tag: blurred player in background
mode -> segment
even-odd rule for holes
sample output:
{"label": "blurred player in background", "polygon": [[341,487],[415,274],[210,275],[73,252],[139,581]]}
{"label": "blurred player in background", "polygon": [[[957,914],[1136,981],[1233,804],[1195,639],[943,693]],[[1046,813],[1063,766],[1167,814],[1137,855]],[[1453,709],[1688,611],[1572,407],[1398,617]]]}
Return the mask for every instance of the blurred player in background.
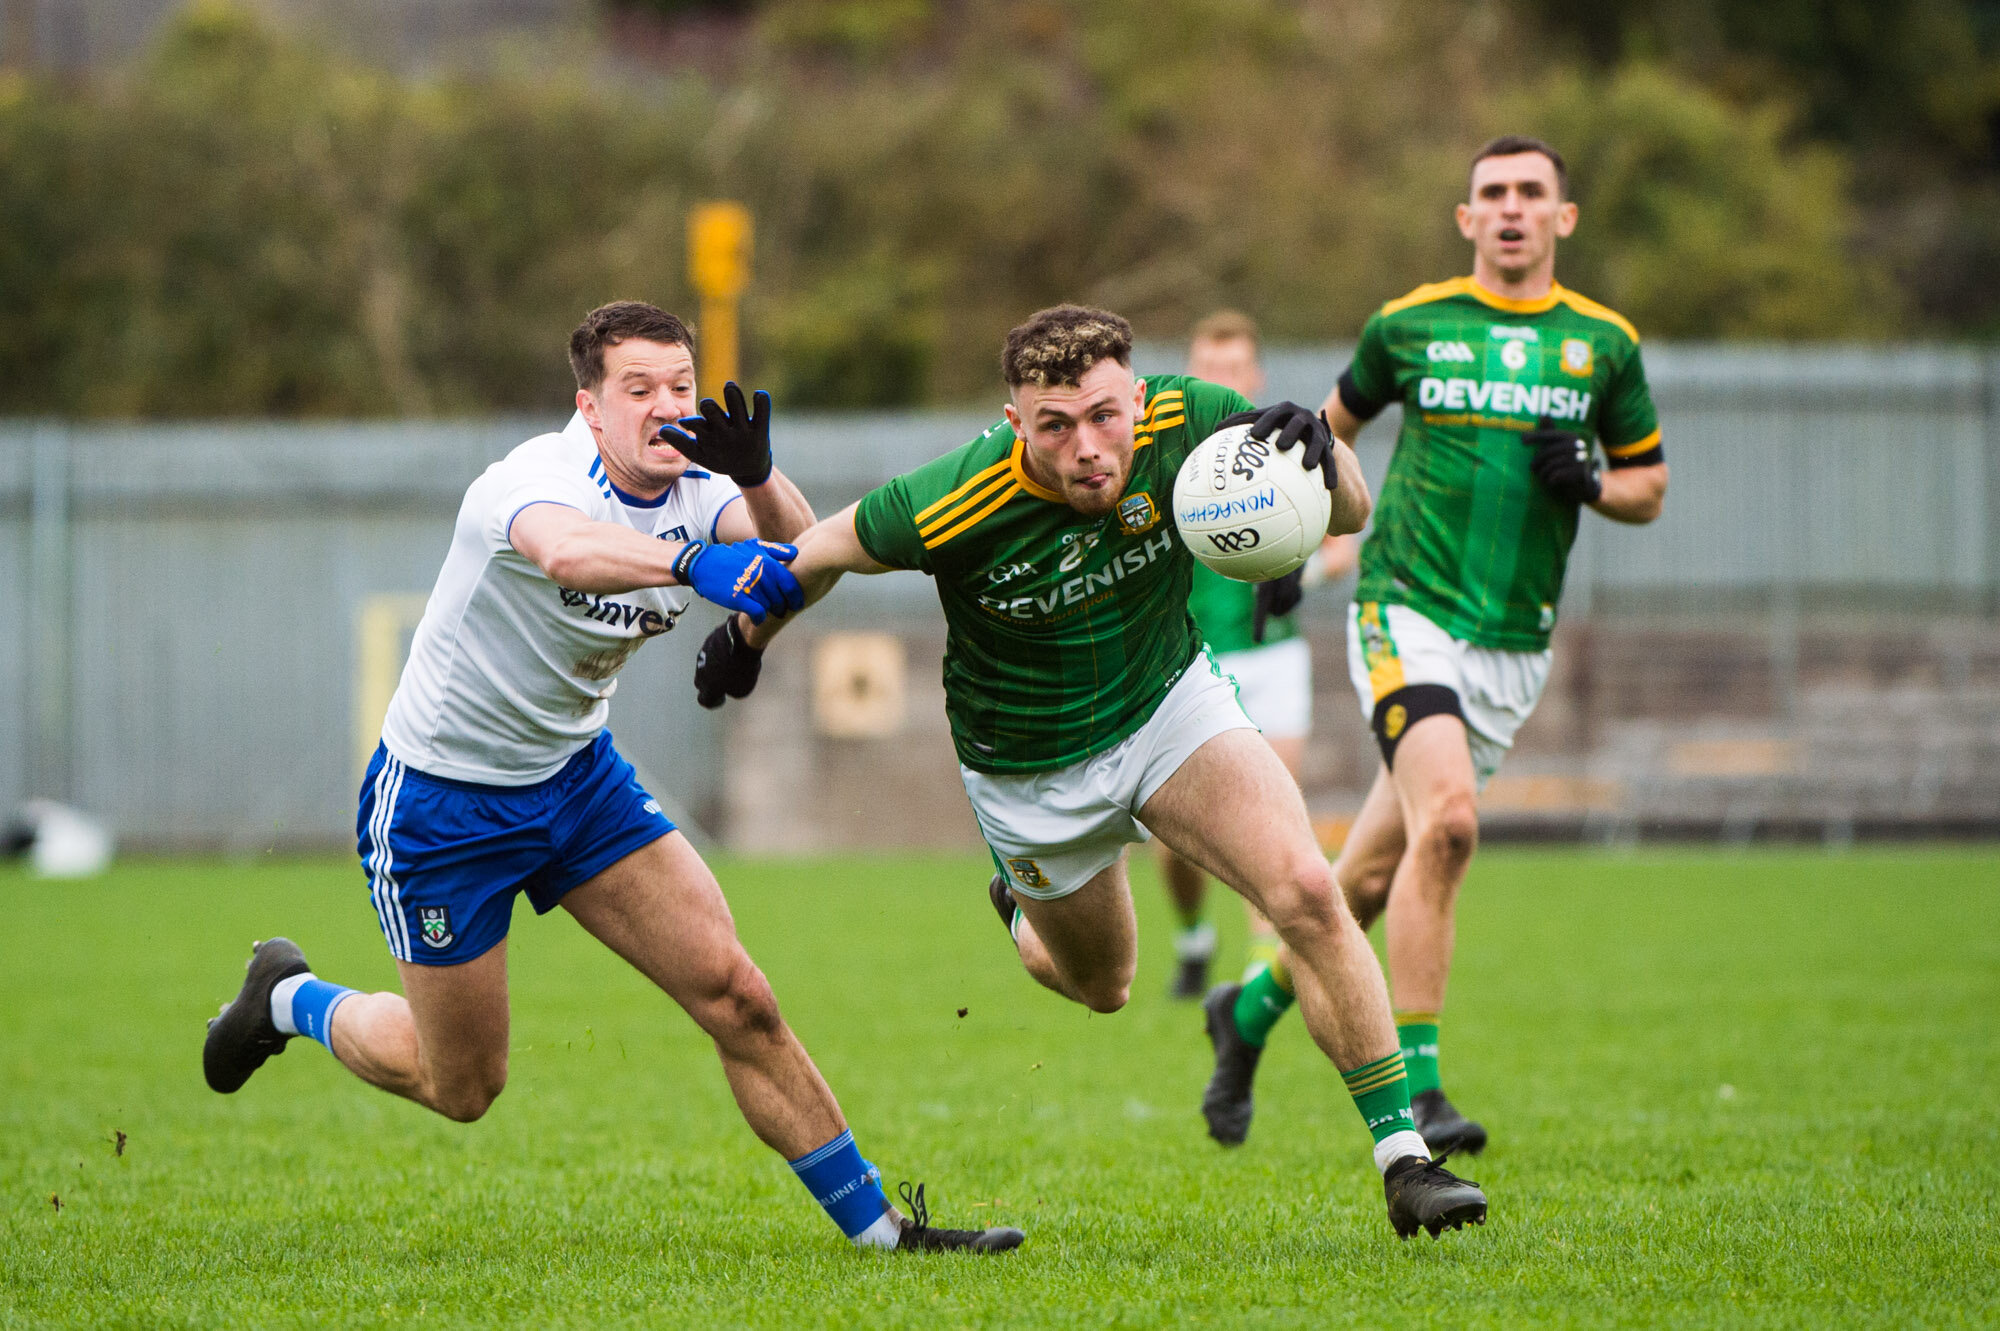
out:
{"label": "blurred player in background", "polygon": [[[1354,565],[1359,543],[1355,535],[1329,536],[1317,556],[1295,574],[1258,585],[1227,578],[1195,562],[1189,607],[1200,633],[1224,672],[1236,680],[1241,704],[1296,781],[1300,779],[1311,718],[1311,651],[1290,617],[1307,587],[1347,574]],[[1208,875],[1161,843],[1159,856],[1163,880],[1178,917],[1177,966],[1169,993],[1177,999],[1202,998],[1216,945],[1215,926],[1203,917]],[[1197,323],[1191,338],[1186,373],[1258,400],[1265,389],[1256,323],[1240,312],[1221,311]],[[1251,934],[1250,963],[1244,978],[1277,961],[1279,940],[1276,931],[1245,901]]]}
{"label": "blurred player in background", "polygon": [[[1337,436],[1347,441],[1392,401],[1403,404],[1403,424],[1362,561],[1349,628],[1350,672],[1382,753],[1383,764],[1334,869],[1341,888],[1364,927],[1384,915],[1389,971],[1418,1129],[1435,1148],[1478,1152],[1488,1135],[1446,1099],[1439,1075],[1439,1026],[1454,939],[1454,903],[1478,840],[1477,798],[1542,695],[1566,561],[1585,505],[1620,523],[1647,524],[1660,514],[1669,477],[1634,327],[1620,315],[1554,282],[1556,245],[1578,222],[1561,156],[1539,140],[1508,136],[1477,153],[1456,224],[1475,250],[1473,275],[1425,286],[1385,305],[1365,324],[1354,358],[1323,407]],[[1255,1055],[1292,995],[1265,975],[1246,985],[1222,1034],[1209,1098],[1248,1128]]]}
{"label": "blurred player in background", "polygon": [[[1220,427],[1242,421],[1276,452],[1273,463],[1317,470],[1331,493],[1329,531],[1358,531],[1369,513],[1368,491],[1353,455],[1310,410],[1285,402],[1259,413],[1240,393],[1182,375],[1135,381],[1127,321],[1102,310],[1065,305],[1041,311],[1008,334],[1001,362],[1010,397],[1004,418],[968,444],[875,490],[802,536],[796,569],[811,601],[827,593],[842,573],[918,569],[932,576],[946,617],[945,701],[965,787],[997,870],[987,888],[1019,961],[1041,985],[1101,1013],[1126,1004],[1138,952],[1125,848],[1156,835],[1251,899],[1277,926],[1294,958],[1308,1029],[1342,1074],[1371,1134],[1392,1224],[1400,1236],[1483,1221],[1487,1202],[1476,1186],[1440,1168],[1410,1123],[1406,1082],[1380,967],[1336,889],[1296,784],[1245,714],[1187,612],[1192,558],[1169,512],[1174,479],[1189,451]],[[753,689],[774,621],[760,627],[736,615],[708,636],[695,677],[699,698],[710,706]]]}
{"label": "blurred player in background", "polygon": [[781,1154],[850,1240],[862,1247],[1006,1249],[1021,1242],[1020,1230],[953,1231],[929,1227],[919,1187],[907,1219],[886,1202],[877,1169],[862,1157],[831,1090],[782,1018],[768,983],[742,947],[716,879],[613,746],[606,723],[617,674],[645,640],[671,630],[689,603],[682,587],[757,620],[803,607],[787,544],[814,520],[804,496],[771,462],[767,396],[753,416],[735,384],[696,411],[692,333],[674,316],[637,301],[595,309],[570,338],[577,412],[565,430],[525,442],[471,485],[363,785],[358,820],[359,845],[379,922],[397,963],[404,993],[360,993],[315,977],[297,946],[282,937],[255,946],[241,992],[208,1027],[203,1070],[212,1089],[229,1094],[298,1033],[320,1042],[360,1078],[461,1122],[480,1118],[506,1083],[510,1024],[505,941],[516,896],[524,892],[538,914],[558,906],[677,1001],[713,1040],[739,1107],[758,1138]]}

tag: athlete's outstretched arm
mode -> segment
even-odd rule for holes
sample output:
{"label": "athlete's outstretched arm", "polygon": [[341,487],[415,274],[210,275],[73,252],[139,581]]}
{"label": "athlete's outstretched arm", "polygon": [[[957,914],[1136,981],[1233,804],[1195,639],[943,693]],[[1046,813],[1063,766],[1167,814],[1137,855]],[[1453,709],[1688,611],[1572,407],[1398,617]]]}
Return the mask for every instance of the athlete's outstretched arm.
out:
{"label": "athlete's outstretched arm", "polygon": [[[807,607],[826,596],[844,573],[875,574],[892,571],[871,557],[862,546],[855,528],[856,505],[852,505],[808,528],[797,540],[798,556],[789,567],[802,586]],[[783,623],[774,617],[756,626],[739,616],[738,627],[748,645],[762,649],[781,629]]]}
{"label": "athlete's outstretched arm", "polygon": [[1602,474],[1602,490],[1599,498],[1589,506],[1612,520],[1634,525],[1648,524],[1660,516],[1668,483],[1668,466],[1664,461],[1649,465],[1607,469]]}
{"label": "athlete's outstretched arm", "polygon": [[815,515],[801,491],[782,471],[774,468],[762,484],[742,487],[743,503],[732,503],[724,509],[717,525],[717,538],[726,541],[757,539],[781,542],[794,542],[814,523]]}
{"label": "athlete's outstretched arm", "polygon": [[[694,678],[698,704],[709,710],[723,706],[727,698],[745,698],[754,690],[760,676],[763,651],[781,627],[780,617],[773,615],[758,624],[742,613],[728,617],[706,637],[698,654]],[[825,597],[844,572],[870,574],[890,571],[863,550],[855,528],[856,507],[852,505],[803,532],[796,543],[798,553],[790,568],[803,590],[805,606]]]}
{"label": "athlete's outstretched arm", "polygon": [[507,534],[512,546],[562,587],[594,594],[618,594],[643,588],[676,585],[672,564],[685,543],[657,540],[622,525],[590,519],[577,509],[554,501],[528,505],[515,516]]}
{"label": "athlete's outstretched arm", "polygon": [[509,543],[562,588],[596,594],[618,594],[651,587],[686,586],[704,598],[760,620],[773,613],[781,615],[802,607],[798,584],[784,565],[792,549],[785,544],[680,542],[652,539],[619,524],[594,520],[560,501],[533,502],[514,516],[508,532]]}

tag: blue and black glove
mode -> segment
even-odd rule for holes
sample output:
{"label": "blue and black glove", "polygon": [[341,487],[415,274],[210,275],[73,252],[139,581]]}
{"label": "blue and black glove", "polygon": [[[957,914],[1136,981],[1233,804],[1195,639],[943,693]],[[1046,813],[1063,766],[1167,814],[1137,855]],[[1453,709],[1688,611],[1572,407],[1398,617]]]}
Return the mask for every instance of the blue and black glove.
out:
{"label": "blue and black glove", "polygon": [[706,637],[699,651],[694,676],[698,704],[705,709],[716,709],[723,705],[725,697],[745,698],[754,690],[760,675],[763,650],[752,646],[743,638],[735,615],[731,614]]}
{"label": "blue and black glove", "polygon": [[671,570],[677,582],[712,602],[747,614],[754,623],[762,624],[767,614],[783,615],[804,608],[803,589],[786,565],[798,556],[795,545],[762,541],[713,544],[690,540],[675,557]]}
{"label": "blue and black glove", "polygon": [[1286,400],[1267,408],[1233,414],[1220,422],[1219,429],[1250,422],[1249,437],[1268,444],[1281,453],[1303,442],[1304,448],[1299,462],[1306,470],[1319,469],[1328,493],[1337,492],[1338,477],[1333,450],[1334,437],[1326,418]]}
{"label": "blue and black glove", "polygon": [[677,424],[662,425],[657,436],[701,467],[728,476],[742,488],[765,483],[773,468],[770,440],[770,394],[760,389],[754,395],[754,414],[746,403],[742,389],[732,380],[723,387],[727,408],[708,397],[699,403],[699,414],[684,418]]}
{"label": "blue and black glove", "polygon": [[1531,472],[1552,497],[1569,504],[1580,505],[1595,502],[1602,495],[1602,472],[1592,456],[1590,444],[1580,433],[1556,427],[1550,417],[1542,416],[1535,429],[1523,435],[1522,443],[1534,451],[1529,463]]}

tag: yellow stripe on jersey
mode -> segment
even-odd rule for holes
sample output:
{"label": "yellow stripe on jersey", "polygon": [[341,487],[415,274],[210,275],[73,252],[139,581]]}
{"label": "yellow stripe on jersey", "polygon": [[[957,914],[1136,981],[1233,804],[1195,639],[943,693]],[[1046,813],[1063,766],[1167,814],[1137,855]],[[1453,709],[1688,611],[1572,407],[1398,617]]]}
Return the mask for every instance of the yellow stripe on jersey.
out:
{"label": "yellow stripe on jersey", "polygon": [[1013,480],[1025,492],[1046,502],[1065,503],[1063,496],[1042,486],[1027,472],[1024,459],[1026,444],[1017,438],[1009,459]]}
{"label": "yellow stripe on jersey", "polygon": [[1403,296],[1385,303],[1378,312],[1384,316],[1391,315],[1401,310],[1463,294],[1469,294],[1472,279],[1468,277],[1459,277],[1440,282],[1422,285]]}
{"label": "yellow stripe on jersey", "polygon": [[1575,312],[1613,324],[1628,336],[1635,345],[1641,340],[1636,327],[1620,314],[1601,304],[1557,284],[1552,294]]}
{"label": "yellow stripe on jersey", "polygon": [[988,503],[974,511],[956,524],[925,539],[923,543],[926,549],[933,549],[949,541],[974,526],[1002,508],[1012,499],[1022,492],[1020,485],[1009,478],[1006,483]]}
{"label": "yellow stripe on jersey", "polygon": [[1661,431],[1657,428],[1649,434],[1633,443],[1616,446],[1607,446],[1604,450],[1608,457],[1621,458],[1639,455],[1659,445],[1661,440]]}
{"label": "yellow stripe on jersey", "polygon": [[1144,416],[1135,434],[1134,449],[1151,445],[1157,432],[1184,423],[1185,419],[1184,393],[1180,390],[1166,390],[1148,402]]}
{"label": "yellow stripe on jersey", "polygon": [[994,476],[984,484],[968,493],[963,488],[953,493],[964,495],[960,501],[917,524],[920,537],[927,537],[939,530],[954,523],[968,511],[979,506],[991,497],[996,490],[1011,483],[1011,476],[1004,472]]}
{"label": "yellow stripe on jersey", "polygon": [[1412,307],[1466,294],[1488,306],[1508,313],[1531,314],[1545,312],[1560,302],[1579,314],[1613,324],[1636,344],[1640,341],[1636,327],[1616,311],[1555,282],[1547,295],[1535,298],[1515,298],[1503,296],[1486,288],[1473,277],[1465,276],[1420,286],[1407,294],[1383,304],[1380,315],[1387,316]]}
{"label": "yellow stripe on jersey", "polygon": [[933,515],[961,498],[972,489],[1008,468],[1010,464],[1010,459],[1004,459],[972,477],[952,491],[914,515],[914,521],[920,526],[927,522]]}

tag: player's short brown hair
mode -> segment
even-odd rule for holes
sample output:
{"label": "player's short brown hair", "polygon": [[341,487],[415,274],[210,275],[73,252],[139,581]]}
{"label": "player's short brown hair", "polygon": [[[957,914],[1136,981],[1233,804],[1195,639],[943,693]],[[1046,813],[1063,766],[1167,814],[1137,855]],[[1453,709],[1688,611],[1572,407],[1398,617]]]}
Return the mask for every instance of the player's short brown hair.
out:
{"label": "player's short brown hair", "polygon": [[1506,135],[1491,140],[1477,152],[1468,167],[1468,182],[1478,163],[1489,158],[1530,153],[1538,153],[1546,157],[1554,167],[1558,185],[1558,198],[1565,201],[1568,197],[1567,169],[1563,158],[1553,147],[1540,139],[1521,135]]}
{"label": "player's short brown hair", "polygon": [[569,344],[569,358],[579,388],[594,392],[605,379],[605,349],[633,338],[686,347],[692,355],[695,346],[693,332],[681,319],[653,305],[638,301],[616,301],[594,308],[573,332]]}
{"label": "player's short brown hair", "polygon": [[1261,345],[1258,325],[1250,316],[1234,309],[1224,309],[1211,314],[1202,319],[1194,326],[1190,338],[1190,343],[1247,340],[1255,347]]}
{"label": "player's short brown hair", "polygon": [[1130,368],[1133,339],[1132,327],[1124,318],[1104,310],[1065,303],[1039,311],[1008,333],[1002,357],[1003,378],[1010,388],[1031,384],[1041,388],[1075,386],[1096,363],[1109,357]]}

